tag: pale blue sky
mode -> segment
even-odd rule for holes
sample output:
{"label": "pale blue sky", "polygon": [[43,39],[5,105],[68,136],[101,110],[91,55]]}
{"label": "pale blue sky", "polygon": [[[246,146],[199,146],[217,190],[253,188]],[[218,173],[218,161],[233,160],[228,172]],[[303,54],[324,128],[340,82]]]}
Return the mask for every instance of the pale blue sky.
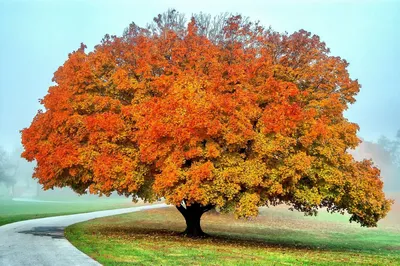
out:
{"label": "pale blue sky", "polygon": [[382,134],[392,137],[399,128],[400,102],[399,84],[400,72],[400,1],[360,1],[328,0],[314,1],[310,0],[256,1],[151,1],[83,1],[77,0],[66,1],[58,0],[24,1],[0,0],[0,145],[10,150],[20,144],[19,130],[28,126],[39,108],[38,99],[43,97],[51,83],[52,74],[65,60],[70,52],[78,48],[81,41],[91,49],[99,42],[106,33],[120,35],[126,26],[133,21],[142,26],[151,21],[153,17],[169,8],[174,8],[190,17],[191,13],[204,12],[214,14],[222,12],[238,12],[276,30],[292,32],[302,28],[320,36],[331,49],[333,55],[338,55],[350,62],[349,70],[353,78],[358,78],[363,86],[355,104],[351,106],[346,115],[350,120],[359,124],[361,128],[359,135],[368,140],[375,140]]}

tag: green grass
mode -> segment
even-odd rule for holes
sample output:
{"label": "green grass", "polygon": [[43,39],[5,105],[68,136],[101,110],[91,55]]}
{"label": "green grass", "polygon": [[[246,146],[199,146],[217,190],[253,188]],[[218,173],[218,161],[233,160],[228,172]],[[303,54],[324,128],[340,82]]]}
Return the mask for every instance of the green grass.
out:
{"label": "green grass", "polygon": [[130,207],[136,206],[130,200],[124,199],[104,199],[100,198],[97,200],[84,201],[80,200],[73,200],[62,202],[23,202],[8,200],[0,200],[0,226],[6,224],[24,220],[54,216],[88,212],[102,210]]}
{"label": "green grass", "polygon": [[344,265],[355,264],[378,265],[400,265],[400,231],[399,218],[394,211],[380,224],[379,228],[362,228],[357,224],[349,224],[347,216],[329,214],[322,212],[316,217],[306,217],[297,212],[291,212],[281,207],[261,209],[260,216],[251,221],[235,220],[232,216],[215,213],[205,214],[202,220],[202,227],[211,237],[204,239],[187,239],[178,234],[185,229],[184,220],[175,208],[158,209],[97,219],[68,227],[66,231],[67,238],[79,249],[104,265]]}

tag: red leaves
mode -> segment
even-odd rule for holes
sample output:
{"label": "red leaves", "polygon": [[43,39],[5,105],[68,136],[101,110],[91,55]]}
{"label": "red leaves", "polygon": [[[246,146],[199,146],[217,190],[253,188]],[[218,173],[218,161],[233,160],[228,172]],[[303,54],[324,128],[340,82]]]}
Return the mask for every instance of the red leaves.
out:
{"label": "red leaves", "polygon": [[292,104],[272,104],[266,107],[262,116],[261,120],[264,126],[263,131],[265,133],[279,133],[285,135],[289,134],[296,130],[298,124],[302,119],[302,110],[296,102]]}
{"label": "red leaves", "polygon": [[[86,54],[83,45],[53,74],[56,85],[51,87],[42,102],[47,110],[37,115],[29,128],[22,130],[25,159],[38,161],[35,175],[46,188],[57,186],[70,186],[82,194],[88,189],[93,193],[109,193],[113,191],[153,199],[157,195],[176,205],[184,199],[189,203],[218,206],[226,210],[236,210],[239,216],[248,217],[257,213],[256,208],[269,202],[285,202],[309,214],[316,208],[325,206],[352,211],[356,220],[371,226],[387,212],[389,204],[384,197],[378,171],[369,164],[355,162],[345,151],[357,145],[357,125],[347,122],[342,113],[353,100],[360,87],[356,80],[350,79],[346,61],[329,55],[329,50],[319,37],[302,30],[291,35],[281,34],[252,23],[240,16],[218,17],[215,21],[219,25],[208,25],[206,21],[193,19],[186,25],[181,25],[176,12],[156,18],[156,24],[146,30],[132,24],[122,37],[106,36],[93,52]],[[369,201],[366,195],[372,194],[373,200]],[[347,185],[359,187],[360,192]]]}

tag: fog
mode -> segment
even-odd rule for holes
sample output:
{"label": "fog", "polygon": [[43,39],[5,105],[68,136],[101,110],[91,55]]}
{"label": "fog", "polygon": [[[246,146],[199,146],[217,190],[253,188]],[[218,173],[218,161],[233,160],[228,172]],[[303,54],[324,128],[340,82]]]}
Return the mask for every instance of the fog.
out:
{"label": "fog", "polygon": [[[98,200],[98,195],[85,194],[79,195],[68,188],[56,188],[48,190],[43,190],[41,185],[36,181],[38,180],[32,178],[33,171],[35,166],[35,162],[29,162],[22,158],[21,157],[22,148],[17,148],[11,152],[6,151],[0,147],[0,200],[22,200],[27,199],[45,201],[68,201],[72,200],[80,202]],[[124,199],[127,197],[121,197],[114,193],[111,198],[117,198]]]}
{"label": "fog", "polygon": [[[213,14],[224,12],[240,13],[276,30],[291,32],[302,28],[320,36],[331,49],[332,54],[345,58],[350,64],[349,70],[352,78],[357,78],[363,86],[356,101],[346,113],[346,117],[360,126],[359,136],[365,141],[353,154],[357,159],[372,158],[381,169],[385,184],[385,191],[392,194],[400,190],[400,172],[396,152],[391,152],[378,141],[383,135],[391,141],[396,141],[396,134],[400,127],[399,119],[400,109],[399,85],[400,39],[400,2],[394,1],[325,1],[317,4],[312,0],[294,1],[255,1],[250,4],[244,1],[199,1],[194,4],[189,1],[171,1],[167,4],[163,1],[141,1],[140,3],[124,1],[78,1],[0,1],[0,146],[3,152],[7,168],[3,174],[14,177],[15,181],[11,188],[4,182],[0,184],[0,200],[7,197],[44,198],[68,198],[77,196],[68,189],[43,192],[35,179],[31,178],[34,165],[21,158],[20,130],[29,126],[38,109],[42,108],[37,101],[47,93],[54,72],[66,59],[68,54],[79,47],[81,42],[85,43],[91,51],[106,33],[120,35],[126,26],[133,21],[142,26],[151,21],[153,17],[169,8],[174,8],[188,15],[201,11]],[[97,196],[85,196],[91,199]]]}

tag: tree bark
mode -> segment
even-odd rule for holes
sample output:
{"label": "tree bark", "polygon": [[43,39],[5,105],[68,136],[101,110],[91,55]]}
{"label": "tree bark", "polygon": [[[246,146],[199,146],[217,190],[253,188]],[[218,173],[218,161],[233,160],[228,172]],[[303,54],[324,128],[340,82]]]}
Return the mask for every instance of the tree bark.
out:
{"label": "tree bark", "polygon": [[182,234],[188,237],[196,238],[200,237],[204,237],[208,235],[204,233],[201,228],[201,218],[204,213],[212,209],[214,207],[210,205],[206,206],[203,206],[197,203],[194,203],[189,206],[185,206],[181,205],[176,207],[180,212],[185,219],[186,223],[186,227],[187,226],[185,230]]}

